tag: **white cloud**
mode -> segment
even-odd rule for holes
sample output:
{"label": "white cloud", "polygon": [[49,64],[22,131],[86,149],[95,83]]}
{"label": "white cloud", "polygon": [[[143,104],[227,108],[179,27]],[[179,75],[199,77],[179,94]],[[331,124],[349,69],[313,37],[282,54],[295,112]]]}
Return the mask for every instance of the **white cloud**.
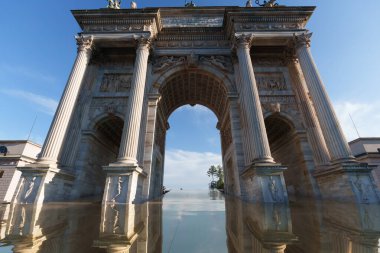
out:
{"label": "white cloud", "polygon": [[8,64],[2,63],[0,65],[0,70],[19,76],[19,75],[41,81],[51,84],[51,83],[55,83],[57,82],[56,78],[48,74],[39,72],[22,66],[13,66]]}
{"label": "white cloud", "polygon": [[356,126],[361,137],[380,137],[380,101],[375,101],[371,103],[358,103],[347,101],[343,102],[337,102],[335,105],[335,109],[343,130],[347,137],[348,141],[358,138],[353,122],[350,118],[349,114],[351,114],[353,120]]}
{"label": "white cloud", "polygon": [[219,154],[208,152],[200,153],[202,152],[188,151],[176,149],[172,150],[167,150],[165,156],[164,185],[168,188],[172,188],[179,189],[177,188],[192,189],[204,189],[208,187],[208,183],[212,180],[206,175],[208,168],[212,165],[222,165],[221,155]]}
{"label": "white cloud", "polygon": [[11,96],[26,100],[35,104],[41,107],[42,111],[50,115],[54,114],[57,107],[58,103],[57,101],[51,98],[40,95],[30,92],[22,90],[6,89],[2,89],[1,88],[0,93]]}

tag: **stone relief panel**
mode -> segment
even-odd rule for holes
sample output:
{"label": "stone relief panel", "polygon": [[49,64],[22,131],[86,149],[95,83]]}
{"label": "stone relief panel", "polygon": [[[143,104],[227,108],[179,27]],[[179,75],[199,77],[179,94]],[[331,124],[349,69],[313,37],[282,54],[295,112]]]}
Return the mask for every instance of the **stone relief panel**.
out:
{"label": "stone relief panel", "polygon": [[200,58],[200,62],[202,63],[209,64],[225,72],[233,72],[233,67],[232,62],[230,57],[223,56],[219,55],[220,56],[201,56]]}
{"label": "stone relief panel", "polygon": [[102,78],[99,90],[101,92],[126,92],[130,89],[132,80],[132,75],[130,74],[110,73],[105,73]]}
{"label": "stone relief panel", "polygon": [[350,180],[353,187],[354,192],[359,203],[373,203],[377,201],[377,197],[375,191],[374,193],[373,186],[371,180],[371,178],[367,175],[352,175],[351,177],[350,175]]}
{"label": "stone relief panel", "polygon": [[259,91],[260,90],[278,91],[287,90],[287,85],[284,76],[282,72],[262,72],[260,73],[255,73],[256,81]]}
{"label": "stone relief panel", "polygon": [[184,63],[186,60],[187,59],[183,56],[178,57],[174,56],[161,56],[163,57],[156,58],[153,64],[153,72],[156,73],[162,72],[166,70],[170,67],[176,65]]}
{"label": "stone relief panel", "polygon": [[23,176],[20,187],[20,190],[18,194],[17,201],[19,203],[26,204],[33,203],[35,199],[40,185],[42,180],[42,176],[36,176],[33,175],[29,176]]}
{"label": "stone relief panel", "polygon": [[287,199],[284,196],[284,191],[280,175],[272,175],[270,176],[263,176],[261,177],[261,181],[264,199],[265,202],[269,202],[278,203],[283,202]]}

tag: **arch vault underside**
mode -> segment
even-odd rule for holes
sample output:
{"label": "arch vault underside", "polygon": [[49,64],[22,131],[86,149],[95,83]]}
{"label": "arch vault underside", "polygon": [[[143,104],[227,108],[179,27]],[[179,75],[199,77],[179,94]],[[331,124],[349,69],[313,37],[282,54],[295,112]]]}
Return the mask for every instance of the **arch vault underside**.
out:
{"label": "arch vault underside", "polygon": [[108,9],[72,11],[82,30],[77,37],[78,54],[37,163],[19,169],[22,173],[13,198],[13,203],[32,203],[83,198],[93,198],[113,203],[126,203],[139,202],[160,197],[162,192],[165,144],[168,117],[177,108],[186,104],[202,104],[217,115],[221,139],[226,194],[236,196],[248,201],[271,202],[288,202],[288,196],[313,196],[368,203],[380,201],[370,166],[357,163],[349,148],[312,57],[310,49],[310,34],[305,26],[315,7],[272,7],[259,8],[221,7],[171,8],[167,7],[130,10],[112,10]]}

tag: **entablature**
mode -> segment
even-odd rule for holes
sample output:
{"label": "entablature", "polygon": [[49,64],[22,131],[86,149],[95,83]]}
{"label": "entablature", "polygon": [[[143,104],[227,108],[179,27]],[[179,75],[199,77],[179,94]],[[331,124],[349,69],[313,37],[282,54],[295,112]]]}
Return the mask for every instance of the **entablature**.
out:
{"label": "entablature", "polygon": [[133,9],[119,9],[77,10],[71,11],[82,30],[81,34],[93,36],[96,46],[114,47],[133,46],[135,41],[142,37],[154,40],[154,47],[160,50],[181,49],[229,49],[237,36],[249,34],[254,36],[254,45],[276,46],[281,45],[288,45],[295,35],[307,32],[305,26],[316,7],[287,7],[279,6],[277,7],[200,7],[194,8],[172,7]]}

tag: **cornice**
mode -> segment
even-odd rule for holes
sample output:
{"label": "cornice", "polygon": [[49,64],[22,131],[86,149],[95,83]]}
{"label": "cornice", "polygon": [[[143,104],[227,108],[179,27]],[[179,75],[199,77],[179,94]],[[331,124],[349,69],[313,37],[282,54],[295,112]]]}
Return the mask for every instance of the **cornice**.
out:
{"label": "cornice", "polygon": [[73,10],[72,13],[74,17],[85,34],[104,33],[127,33],[150,32],[152,37],[156,36],[157,34],[162,28],[160,11],[156,8],[147,8],[143,9],[122,9],[118,10],[112,9],[84,10]]}
{"label": "cornice", "polygon": [[272,31],[297,31],[304,30],[307,22],[311,16],[315,8],[316,7],[273,7],[269,8],[261,7],[256,7],[252,8],[226,8],[224,19],[224,27],[229,38],[233,38],[235,34],[239,32]]}

